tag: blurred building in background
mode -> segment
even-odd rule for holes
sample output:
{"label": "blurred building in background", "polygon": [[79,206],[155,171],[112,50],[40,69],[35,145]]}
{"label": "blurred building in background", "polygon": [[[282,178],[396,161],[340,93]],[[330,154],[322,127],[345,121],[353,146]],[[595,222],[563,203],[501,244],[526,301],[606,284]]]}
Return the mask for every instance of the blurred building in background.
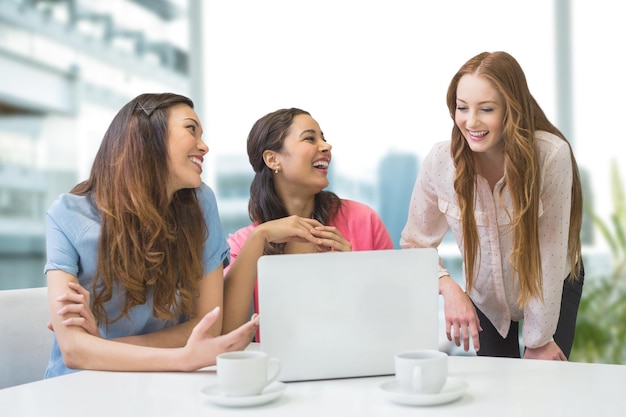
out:
{"label": "blurred building in background", "polygon": [[399,248],[399,242],[401,233],[406,223],[410,201],[419,166],[417,156],[405,153],[392,153],[382,157],[378,170],[378,176],[379,180],[378,189],[378,193],[380,197],[379,212],[380,216],[386,220],[386,225],[392,237],[395,247]]}
{"label": "blurred building in background", "polygon": [[150,91],[172,91],[187,94],[191,88],[188,30],[189,25],[187,1],[161,0],[120,0],[98,1],[60,0],[0,0],[0,289],[44,285],[42,269],[45,257],[45,211],[58,194],[67,191],[88,173],[90,163],[109,122],[120,107],[137,94]]}
{"label": "blurred building in background", "polygon": [[217,194],[220,215],[220,219],[226,233],[232,233],[240,228],[250,224],[250,219],[248,213],[248,202],[250,186],[254,173],[245,154],[232,154],[228,155],[220,155],[215,162],[216,166],[214,171],[215,179],[213,187]]}

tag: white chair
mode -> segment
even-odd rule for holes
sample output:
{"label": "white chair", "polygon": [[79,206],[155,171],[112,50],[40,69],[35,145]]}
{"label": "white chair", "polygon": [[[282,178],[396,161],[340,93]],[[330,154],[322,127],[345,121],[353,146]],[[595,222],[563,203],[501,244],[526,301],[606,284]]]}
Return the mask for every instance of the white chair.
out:
{"label": "white chair", "polygon": [[52,344],[53,334],[47,327],[49,320],[49,311],[46,287],[5,290],[0,290],[0,389],[42,379],[48,362]]}

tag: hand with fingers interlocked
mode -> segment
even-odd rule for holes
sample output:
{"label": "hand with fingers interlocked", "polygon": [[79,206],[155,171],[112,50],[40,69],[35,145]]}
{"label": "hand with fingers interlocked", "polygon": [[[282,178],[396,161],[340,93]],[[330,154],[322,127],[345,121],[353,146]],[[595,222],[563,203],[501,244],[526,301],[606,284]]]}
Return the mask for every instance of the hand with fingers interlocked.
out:
{"label": "hand with fingers interlocked", "polygon": [[292,215],[287,217],[270,221],[263,223],[257,227],[257,233],[262,233],[265,237],[266,241],[274,243],[284,243],[289,242],[310,243],[314,245],[318,252],[337,251],[352,251],[352,245],[339,231],[335,226],[324,226],[318,220]]}

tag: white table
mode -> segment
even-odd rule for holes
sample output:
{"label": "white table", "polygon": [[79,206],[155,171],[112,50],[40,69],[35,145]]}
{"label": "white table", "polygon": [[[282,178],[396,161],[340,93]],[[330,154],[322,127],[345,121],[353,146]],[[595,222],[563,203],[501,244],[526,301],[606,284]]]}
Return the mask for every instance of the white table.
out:
{"label": "white table", "polygon": [[86,371],[0,390],[0,415],[8,417],[40,416],[79,417],[118,416],[219,416],[224,415],[275,416],[421,416],[490,416],[507,417],[566,416],[605,417],[626,415],[626,366],[497,358],[463,357],[451,356],[449,360],[449,376],[465,380],[469,385],[462,398],[450,404],[426,407],[411,407],[397,405],[387,400],[379,388],[382,382],[392,380],[392,376],[383,377],[288,383],[285,393],[273,403],[251,408],[226,408],[214,405],[200,392],[201,388],[216,382],[215,370],[211,368],[192,373],[122,373]]}

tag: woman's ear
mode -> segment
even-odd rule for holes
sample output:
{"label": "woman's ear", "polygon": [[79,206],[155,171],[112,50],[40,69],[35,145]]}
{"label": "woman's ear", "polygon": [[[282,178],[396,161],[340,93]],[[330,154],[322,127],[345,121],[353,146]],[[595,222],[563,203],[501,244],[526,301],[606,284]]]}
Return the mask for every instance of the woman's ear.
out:
{"label": "woman's ear", "polygon": [[278,154],[275,151],[267,150],[263,152],[263,159],[265,163],[270,169],[275,170],[276,167],[279,166]]}

